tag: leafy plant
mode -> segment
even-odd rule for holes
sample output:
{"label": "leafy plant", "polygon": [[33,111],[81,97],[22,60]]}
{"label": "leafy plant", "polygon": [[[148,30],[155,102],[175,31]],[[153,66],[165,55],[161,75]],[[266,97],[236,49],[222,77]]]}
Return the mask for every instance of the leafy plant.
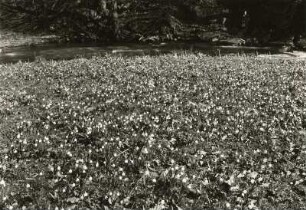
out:
{"label": "leafy plant", "polygon": [[305,61],[259,59],[255,57],[240,56],[211,57],[200,54],[179,53],[161,56],[123,57],[116,56],[96,57],[89,59],[77,59],[69,61],[40,61],[0,66],[0,90],[4,90],[0,102],[0,118],[9,120],[0,121],[0,127],[4,128],[7,144],[0,157],[0,201],[2,208],[62,208],[66,209],[93,208],[151,208],[216,209],[223,208],[262,209],[266,208],[283,209],[291,208],[302,209],[305,205],[305,151],[306,110],[305,103]]}

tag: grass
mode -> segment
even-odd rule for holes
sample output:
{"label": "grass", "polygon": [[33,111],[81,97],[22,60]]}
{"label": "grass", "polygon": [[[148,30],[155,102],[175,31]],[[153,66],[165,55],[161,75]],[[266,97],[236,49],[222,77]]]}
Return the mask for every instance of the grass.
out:
{"label": "grass", "polygon": [[150,209],[306,209],[306,197],[306,65],[306,61],[275,60],[244,56],[211,57],[200,54],[183,54],[123,58],[118,56],[96,57],[89,59],[77,59],[69,61],[38,61],[31,63],[19,63],[11,65],[0,65],[0,125],[2,142],[0,161],[0,209],[22,208],[27,209],[105,209],[109,208]]}

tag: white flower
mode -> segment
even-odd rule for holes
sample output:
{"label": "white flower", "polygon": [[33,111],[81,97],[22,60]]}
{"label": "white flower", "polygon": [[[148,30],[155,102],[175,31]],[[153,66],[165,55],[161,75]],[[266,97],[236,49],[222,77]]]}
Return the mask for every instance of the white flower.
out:
{"label": "white flower", "polygon": [[149,153],[147,148],[143,148],[143,151],[142,151],[144,154],[148,154]]}
{"label": "white flower", "polygon": [[87,129],[87,135],[90,135],[92,133],[92,129],[93,128],[89,127]]}
{"label": "white flower", "polygon": [[207,178],[205,178],[204,182],[202,182],[204,186],[205,184],[205,186],[209,184],[209,182]]}
{"label": "white flower", "polygon": [[248,206],[249,209],[254,209],[257,207],[254,205],[256,202],[256,200],[251,200],[250,204]]}
{"label": "white flower", "polygon": [[2,179],[1,178],[0,185],[2,185],[4,188],[6,185],[6,184],[4,180]]}

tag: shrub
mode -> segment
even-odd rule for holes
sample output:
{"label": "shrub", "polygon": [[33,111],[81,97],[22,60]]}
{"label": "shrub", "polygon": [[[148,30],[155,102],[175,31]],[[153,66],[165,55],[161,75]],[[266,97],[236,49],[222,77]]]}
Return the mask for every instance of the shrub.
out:
{"label": "shrub", "polygon": [[50,31],[67,37],[71,39],[108,41],[119,40],[136,40],[142,37],[158,36],[164,38],[171,39],[187,26],[181,24],[190,19],[195,21],[198,19],[197,14],[204,16],[212,13],[212,8],[216,7],[216,1],[167,1],[163,0],[153,1],[148,1],[142,0],[138,1],[128,0],[130,1],[114,0],[107,1],[105,0],[71,0],[67,1],[57,0],[48,0],[34,1],[30,0],[20,1],[2,0],[1,5],[2,12],[1,17],[2,27],[11,28],[21,31]]}

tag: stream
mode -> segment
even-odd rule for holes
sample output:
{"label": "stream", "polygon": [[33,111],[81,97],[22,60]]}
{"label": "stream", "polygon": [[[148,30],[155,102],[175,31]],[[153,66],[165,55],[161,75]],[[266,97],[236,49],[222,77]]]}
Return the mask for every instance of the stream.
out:
{"label": "stream", "polygon": [[186,51],[198,52],[210,55],[217,56],[231,54],[238,54],[271,55],[279,53],[278,49],[274,47],[258,47],[236,46],[222,46],[212,45],[205,43],[163,43],[158,45],[148,44],[138,44],[110,45],[88,44],[71,44],[63,45],[47,44],[35,46],[25,46],[8,48],[4,48],[0,54],[0,63],[4,64],[9,63],[15,63],[19,61],[28,62],[35,61],[36,59],[57,60],[67,60],[80,57],[89,58],[95,55],[117,54],[124,56],[147,55],[156,55],[175,52]]}

